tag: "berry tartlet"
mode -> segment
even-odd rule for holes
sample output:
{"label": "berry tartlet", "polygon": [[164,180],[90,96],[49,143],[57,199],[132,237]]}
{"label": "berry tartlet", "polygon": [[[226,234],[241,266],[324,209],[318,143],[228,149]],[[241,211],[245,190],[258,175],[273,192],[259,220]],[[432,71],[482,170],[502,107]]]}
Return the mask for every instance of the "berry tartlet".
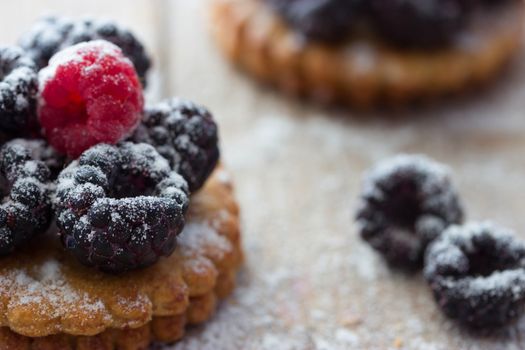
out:
{"label": "berry tartlet", "polygon": [[[219,162],[218,129],[211,112],[191,102],[175,98],[144,108],[143,86],[135,55],[129,53],[129,45],[144,49],[131,34],[111,24],[48,19],[41,22],[22,41],[26,49],[11,47],[0,50],[0,67],[6,67],[0,82],[0,98],[18,100],[19,106],[0,102],[1,130],[5,135],[0,146],[0,187],[3,198],[0,208],[0,349],[58,349],[62,350],[115,349],[139,350],[148,348],[152,342],[173,342],[183,337],[186,326],[202,323],[214,314],[218,302],[233,291],[242,259],[238,208],[228,174]],[[76,36],[77,26],[88,34]]]}
{"label": "berry tartlet", "polygon": [[520,45],[522,38],[524,3],[519,0],[490,1],[474,0],[369,0],[213,0],[211,12],[213,34],[220,47],[231,61],[264,82],[296,95],[306,96],[324,102],[334,102],[361,107],[368,107],[382,104],[397,105],[452,94],[489,80],[506,64]]}

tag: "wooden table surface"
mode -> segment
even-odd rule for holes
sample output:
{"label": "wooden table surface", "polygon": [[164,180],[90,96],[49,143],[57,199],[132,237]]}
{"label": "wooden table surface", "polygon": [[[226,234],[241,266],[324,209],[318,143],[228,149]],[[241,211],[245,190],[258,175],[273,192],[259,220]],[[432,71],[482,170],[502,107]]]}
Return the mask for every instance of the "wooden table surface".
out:
{"label": "wooden table surface", "polygon": [[148,98],[152,101],[174,95],[184,96],[208,106],[220,121],[223,161],[232,171],[243,213],[244,238],[247,261],[234,296],[222,304],[218,315],[205,326],[190,330],[186,338],[172,348],[177,350],[204,349],[224,350],[235,349],[521,349],[525,349],[525,321],[489,336],[479,336],[462,330],[442,316],[421,276],[400,274],[389,270],[375,253],[359,239],[352,219],[357,200],[362,172],[378,160],[400,152],[424,153],[453,167],[471,221],[490,219],[514,229],[525,239],[525,112],[525,64],[521,55],[492,87],[460,98],[417,109],[365,113],[325,109],[285,98],[254,83],[231,67],[216,50],[207,32],[205,0],[93,0],[81,2],[64,0],[18,0],[0,3],[0,43],[13,43],[37,16],[48,13],[75,15],[92,14],[112,18],[133,28],[145,42],[156,63]]}

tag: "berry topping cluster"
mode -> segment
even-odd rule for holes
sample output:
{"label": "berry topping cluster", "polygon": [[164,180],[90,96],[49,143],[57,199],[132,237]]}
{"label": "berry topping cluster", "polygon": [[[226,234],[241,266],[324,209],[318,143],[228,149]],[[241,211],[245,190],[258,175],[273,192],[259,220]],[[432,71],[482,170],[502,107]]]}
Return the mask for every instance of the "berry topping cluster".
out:
{"label": "berry topping cluster", "polygon": [[357,222],[362,237],[384,256],[387,262],[394,266],[412,269],[424,266],[424,273],[437,302],[447,316],[473,328],[491,328],[505,325],[518,318],[525,310],[525,243],[500,226],[488,222],[461,224],[463,217],[462,205],[456,190],[452,184],[448,170],[443,166],[425,157],[401,155],[384,161],[370,171],[365,179],[360,207],[357,212]]}
{"label": "berry topping cluster", "polygon": [[404,47],[434,47],[446,44],[468,23],[472,13],[475,8],[491,2],[492,1],[468,0],[324,0],[265,0],[280,13],[283,18],[289,25],[309,39],[326,42],[338,42],[350,36],[354,31],[363,29],[375,32],[392,43]]}
{"label": "berry topping cluster", "polygon": [[179,233],[183,230],[191,193],[200,190],[219,161],[218,130],[212,115],[203,107],[175,98],[144,109],[143,84],[150,62],[140,42],[128,31],[112,23],[95,20],[72,21],[68,19],[52,17],[41,20],[20,42],[22,47],[0,47],[0,190],[3,198],[0,207],[0,255],[8,254],[34,236],[46,232],[54,216],[63,246],[83,264],[110,273],[120,273],[148,266],[174,251]]}

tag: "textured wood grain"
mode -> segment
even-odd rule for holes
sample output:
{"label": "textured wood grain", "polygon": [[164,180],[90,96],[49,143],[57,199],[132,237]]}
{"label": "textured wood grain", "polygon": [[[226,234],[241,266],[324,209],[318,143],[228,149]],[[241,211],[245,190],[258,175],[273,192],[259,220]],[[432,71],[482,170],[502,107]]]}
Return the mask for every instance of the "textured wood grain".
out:
{"label": "textured wood grain", "polygon": [[234,173],[245,225],[246,267],[242,275],[242,284],[212,322],[191,331],[174,349],[180,350],[201,349],[227,350],[234,349],[518,349],[525,348],[524,322],[488,337],[480,337],[461,330],[443,317],[435,305],[421,275],[408,276],[390,271],[357,235],[352,219],[363,171],[379,159],[401,152],[425,153],[453,167],[471,219],[492,219],[513,228],[525,239],[525,217],[522,213],[525,200],[525,115],[525,65],[521,56],[495,86],[454,100],[416,109],[371,112],[363,115],[350,111],[330,110],[288,99],[259,86],[229,66],[214,47],[206,28],[205,0],[172,0],[166,8],[161,1],[137,0],[73,2],[65,0],[39,1],[19,0],[0,4],[0,42],[12,42],[43,9],[73,14],[100,13],[117,19],[137,30],[159,61],[156,70],[169,80],[162,91],[152,94],[152,98],[177,94],[196,100],[213,110],[221,124],[223,158]]}
{"label": "textured wood grain", "polygon": [[525,197],[525,163],[522,158],[525,147],[525,67],[520,56],[502,78],[491,87],[454,100],[437,101],[434,105],[392,112],[378,111],[362,114],[350,111],[330,110],[288,99],[255,83],[231,67],[220,55],[208,35],[205,20],[205,1],[174,1],[172,28],[172,92],[197,100],[209,106],[216,114],[221,124],[224,159],[234,172],[245,223],[247,258],[244,284],[213,322],[194,332],[174,349],[225,349],[236,348],[261,349],[525,349],[521,334],[525,328],[522,323],[488,337],[480,337],[461,330],[442,316],[421,276],[408,276],[390,271],[376,254],[358,238],[352,219],[357,200],[362,172],[377,160],[401,152],[424,153],[452,166],[467,206],[469,219],[492,219],[515,229],[520,236],[525,237],[525,217],[522,213]]}

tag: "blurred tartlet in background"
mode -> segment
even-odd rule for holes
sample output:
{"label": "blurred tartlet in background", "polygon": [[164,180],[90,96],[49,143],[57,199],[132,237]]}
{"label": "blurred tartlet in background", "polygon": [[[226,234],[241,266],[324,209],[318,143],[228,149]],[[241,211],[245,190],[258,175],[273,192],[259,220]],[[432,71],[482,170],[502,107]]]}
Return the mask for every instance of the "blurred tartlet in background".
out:
{"label": "blurred tartlet in background", "polygon": [[263,82],[275,86],[293,95],[305,96],[323,102],[334,102],[361,107],[381,105],[397,105],[457,93],[490,80],[504,67],[519,48],[522,38],[524,3],[519,0],[494,1],[466,0],[385,1],[299,0],[213,0],[211,9],[212,31],[221,49],[231,61]]}

